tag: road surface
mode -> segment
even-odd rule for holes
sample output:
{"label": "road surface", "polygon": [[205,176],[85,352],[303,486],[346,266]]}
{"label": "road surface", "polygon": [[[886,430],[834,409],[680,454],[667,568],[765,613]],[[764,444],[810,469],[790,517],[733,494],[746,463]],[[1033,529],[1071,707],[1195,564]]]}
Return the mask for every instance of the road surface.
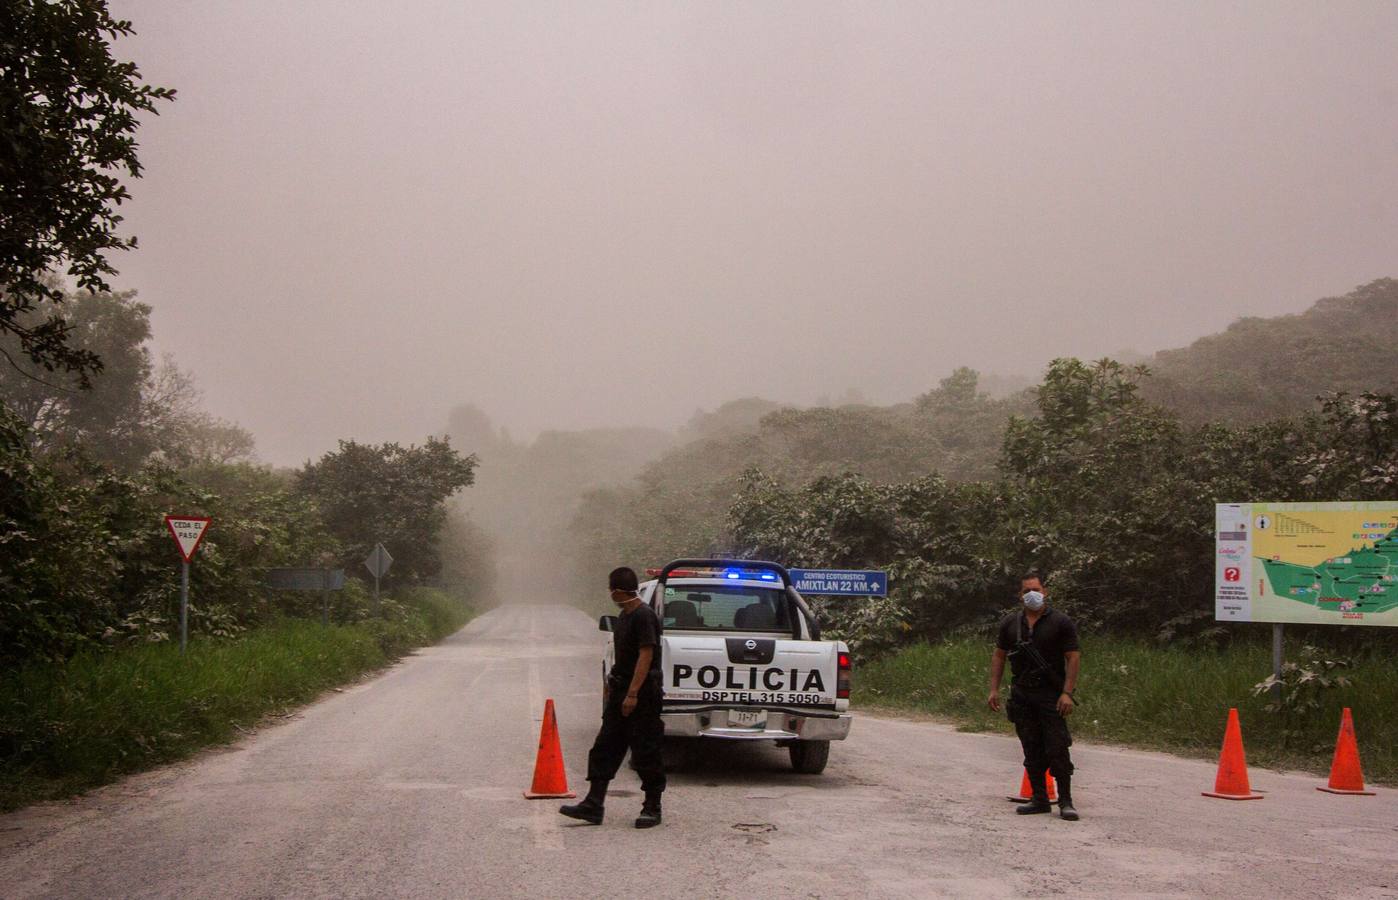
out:
{"label": "road surface", "polygon": [[447,640],[236,744],[70,801],[0,817],[0,897],[764,897],[995,897],[1067,894],[1079,896],[1398,897],[1398,791],[1380,789],[1378,797],[1338,797],[1315,791],[1316,777],[1253,771],[1253,782],[1268,798],[1244,804],[1200,797],[1215,775],[1211,763],[1104,747],[1076,747],[1078,824],[1047,816],[1018,818],[1004,797],[1020,784],[1018,744],[1002,735],[961,734],[941,724],[861,716],[821,777],[791,774],[785,752],[770,746],[722,746],[700,771],[672,775],[662,828],[639,832],[629,825],[640,805],[638,783],[628,768],[615,783],[604,827],[588,827],[556,815],[557,801],[526,801],[544,698],[556,699],[570,783],[581,788],[586,756],[599,714],[600,634],[587,616],[565,607],[516,605],[492,611]]}

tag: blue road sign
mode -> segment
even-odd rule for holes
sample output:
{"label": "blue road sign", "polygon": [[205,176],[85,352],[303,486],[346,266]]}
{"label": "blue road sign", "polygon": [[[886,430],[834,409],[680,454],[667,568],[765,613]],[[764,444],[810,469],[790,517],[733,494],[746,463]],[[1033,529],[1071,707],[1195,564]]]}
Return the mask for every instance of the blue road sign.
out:
{"label": "blue road sign", "polygon": [[887,596],[887,573],[879,571],[789,569],[789,574],[797,591],[805,594],[847,596]]}

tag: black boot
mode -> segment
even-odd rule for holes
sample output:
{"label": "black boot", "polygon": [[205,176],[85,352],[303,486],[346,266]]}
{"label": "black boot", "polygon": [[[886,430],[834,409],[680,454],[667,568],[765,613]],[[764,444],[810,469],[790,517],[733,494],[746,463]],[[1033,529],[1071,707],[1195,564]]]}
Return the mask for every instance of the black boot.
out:
{"label": "black boot", "polygon": [[608,785],[607,781],[595,781],[590,783],[589,793],[579,804],[565,805],[560,807],[559,811],[562,815],[595,825],[599,825],[603,822],[605,797]]}
{"label": "black boot", "polygon": [[1022,815],[1027,815],[1044,813],[1048,813],[1052,811],[1052,806],[1045,795],[1035,794],[1028,803],[1020,805],[1015,808],[1016,813]]}
{"label": "black boot", "polygon": [[1071,776],[1064,776],[1057,779],[1059,796],[1059,810],[1061,818],[1068,821],[1077,821],[1080,817],[1073,805],[1071,793]]}
{"label": "black boot", "polygon": [[641,812],[634,824],[637,829],[656,827],[662,822],[661,805],[661,794],[657,792],[647,792],[645,798]]}
{"label": "black boot", "polygon": [[1022,815],[1038,814],[1051,812],[1052,807],[1048,799],[1046,781],[1046,775],[1041,771],[1037,775],[1031,771],[1029,775],[1029,779],[1031,790],[1031,798],[1029,802],[1016,807],[1016,813]]}

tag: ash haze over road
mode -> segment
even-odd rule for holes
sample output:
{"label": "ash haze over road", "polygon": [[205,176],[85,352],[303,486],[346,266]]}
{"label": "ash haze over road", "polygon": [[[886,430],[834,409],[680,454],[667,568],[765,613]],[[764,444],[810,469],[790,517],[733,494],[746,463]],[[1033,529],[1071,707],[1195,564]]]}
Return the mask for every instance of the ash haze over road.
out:
{"label": "ash haze over road", "polygon": [[294,464],[344,438],[413,440],[440,430],[452,405],[473,402],[516,434],[611,424],[676,426],[698,408],[753,394],[800,403],[855,388],[877,403],[908,399],[959,365],[1032,376],[1051,357],[1179,346],[1242,315],[1278,315],[1394,271],[1398,233],[1398,6],[1392,3],[1098,4],[524,4],[421,0],[412,4],[119,1],[113,11],[134,19],[139,35],[117,45],[155,83],[177,87],[180,97],[140,131],[146,175],[125,210],[143,248],[118,260],[119,282],[154,305],[157,342],[198,376],[212,411],[251,428],[267,461]]}

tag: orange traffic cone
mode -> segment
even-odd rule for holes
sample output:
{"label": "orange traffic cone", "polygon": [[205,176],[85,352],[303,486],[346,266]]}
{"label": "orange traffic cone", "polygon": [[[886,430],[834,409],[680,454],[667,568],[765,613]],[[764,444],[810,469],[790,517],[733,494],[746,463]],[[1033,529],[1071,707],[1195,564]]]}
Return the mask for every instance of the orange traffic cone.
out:
{"label": "orange traffic cone", "polygon": [[[1032,800],[1032,789],[1027,768],[1023,775],[1019,796],[1010,796],[1006,799],[1015,802],[1024,803]],[[1056,783],[1051,774],[1047,770],[1045,773],[1047,794],[1050,801],[1057,801]]]}
{"label": "orange traffic cone", "polygon": [[1249,782],[1238,714],[1236,708],[1231,708],[1229,714],[1215,785],[1214,792],[1202,792],[1203,796],[1234,800],[1264,799],[1261,795],[1252,793]]}
{"label": "orange traffic cone", "polygon": [[1316,788],[1317,790],[1338,794],[1374,796],[1374,792],[1365,790],[1357,745],[1357,741],[1350,708],[1346,707],[1343,712],[1329,779],[1328,786]]}
{"label": "orange traffic cone", "polygon": [[523,795],[530,799],[572,798],[577,796],[568,787],[553,701],[550,697],[546,702],[532,785]]}

